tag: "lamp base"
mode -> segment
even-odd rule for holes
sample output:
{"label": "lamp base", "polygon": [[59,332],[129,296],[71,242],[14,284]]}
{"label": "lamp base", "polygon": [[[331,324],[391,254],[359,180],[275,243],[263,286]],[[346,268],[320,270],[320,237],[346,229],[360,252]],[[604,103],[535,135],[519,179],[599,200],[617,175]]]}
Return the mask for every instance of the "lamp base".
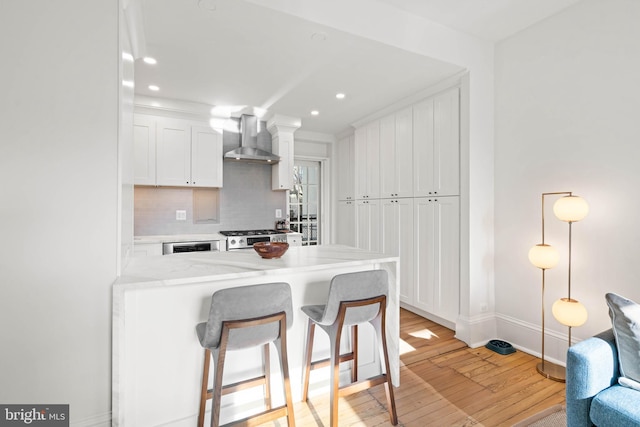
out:
{"label": "lamp base", "polygon": [[546,361],[537,364],[536,368],[538,373],[549,379],[560,382],[566,382],[566,372],[565,367]]}

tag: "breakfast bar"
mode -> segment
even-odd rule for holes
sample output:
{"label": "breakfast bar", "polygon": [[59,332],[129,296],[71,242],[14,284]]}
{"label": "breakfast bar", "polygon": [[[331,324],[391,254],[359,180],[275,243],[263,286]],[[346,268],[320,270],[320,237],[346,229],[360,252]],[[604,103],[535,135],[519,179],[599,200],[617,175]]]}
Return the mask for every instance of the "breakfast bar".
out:
{"label": "breakfast bar", "polygon": [[[197,339],[195,325],[207,319],[212,294],[218,289],[262,283],[285,282],[290,284],[294,310],[293,326],[287,331],[289,365],[294,401],[299,401],[301,395],[303,352],[307,318],[300,312],[301,305],[325,304],[331,279],[338,274],[384,268],[388,272],[390,285],[387,312],[387,334],[391,376],[394,385],[399,386],[399,313],[398,258],[339,245],[321,245],[291,248],[279,259],[264,259],[252,250],[221,252],[196,252],[131,259],[113,287],[113,425],[122,426],[148,425],[192,426],[196,424],[204,352]],[[225,370],[225,383],[247,378],[259,372],[261,364],[260,349],[238,350]],[[379,358],[373,329],[364,324],[359,334],[361,359],[358,370],[365,376],[379,372]],[[262,390],[252,393],[249,389],[242,397],[224,396],[222,403],[223,423],[226,417],[236,418],[262,407]],[[321,369],[312,373],[310,397],[328,395],[328,369]],[[316,333],[313,359],[328,357],[328,338],[322,333]],[[282,387],[276,361],[272,360],[274,383],[272,387],[274,405],[282,399]],[[341,375],[348,374],[348,364],[344,364]]]}

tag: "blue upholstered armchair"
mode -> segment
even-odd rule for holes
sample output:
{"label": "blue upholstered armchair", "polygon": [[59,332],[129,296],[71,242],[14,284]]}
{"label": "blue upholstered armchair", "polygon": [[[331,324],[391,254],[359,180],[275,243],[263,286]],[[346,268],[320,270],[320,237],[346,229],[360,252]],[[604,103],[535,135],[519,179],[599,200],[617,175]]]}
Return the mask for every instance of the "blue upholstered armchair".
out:
{"label": "blue upholstered armchair", "polygon": [[640,391],[618,385],[618,379],[620,375],[619,368],[618,354],[613,331],[610,329],[595,336],[578,343],[570,347],[567,355],[566,392],[567,427],[583,427],[595,425],[599,427],[613,427],[640,426]]}

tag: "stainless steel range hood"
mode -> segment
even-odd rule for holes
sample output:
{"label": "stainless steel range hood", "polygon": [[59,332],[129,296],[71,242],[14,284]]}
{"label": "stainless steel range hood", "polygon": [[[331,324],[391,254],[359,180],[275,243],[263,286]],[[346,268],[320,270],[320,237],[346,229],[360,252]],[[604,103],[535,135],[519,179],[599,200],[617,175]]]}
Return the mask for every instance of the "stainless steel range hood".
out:
{"label": "stainless steel range hood", "polygon": [[256,116],[243,114],[240,118],[240,147],[225,153],[224,160],[251,162],[270,164],[274,164],[280,162],[280,157],[264,150],[258,149],[257,139],[258,119]]}

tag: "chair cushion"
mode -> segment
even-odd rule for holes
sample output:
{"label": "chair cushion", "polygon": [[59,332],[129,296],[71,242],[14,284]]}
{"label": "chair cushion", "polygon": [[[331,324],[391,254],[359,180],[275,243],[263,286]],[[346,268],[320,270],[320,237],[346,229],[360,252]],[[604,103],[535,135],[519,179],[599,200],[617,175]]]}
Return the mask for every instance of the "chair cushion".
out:
{"label": "chair cushion", "polygon": [[600,427],[631,427],[640,425],[640,391],[618,385],[614,385],[599,393],[595,396],[591,404],[590,413],[590,418],[593,423]]}
{"label": "chair cushion", "polygon": [[[212,351],[219,348],[223,322],[227,321],[252,319],[282,312],[286,313],[287,328],[291,326],[293,321],[293,313],[290,285],[283,282],[271,283],[227,288],[216,291],[212,296],[208,322],[196,325],[196,332],[202,346]],[[278,339],[280,332],[277,322],[230,330],[227,348],[231,350],[256,346],[268,343]]]}
{"label": "chair cushion", "polygon": [[618,381],[621,385],[635,389],[640,391],[640,305],[628,299],[613,293],[607,293],[605,297],[608,305],[617,347],[621,377]]}

